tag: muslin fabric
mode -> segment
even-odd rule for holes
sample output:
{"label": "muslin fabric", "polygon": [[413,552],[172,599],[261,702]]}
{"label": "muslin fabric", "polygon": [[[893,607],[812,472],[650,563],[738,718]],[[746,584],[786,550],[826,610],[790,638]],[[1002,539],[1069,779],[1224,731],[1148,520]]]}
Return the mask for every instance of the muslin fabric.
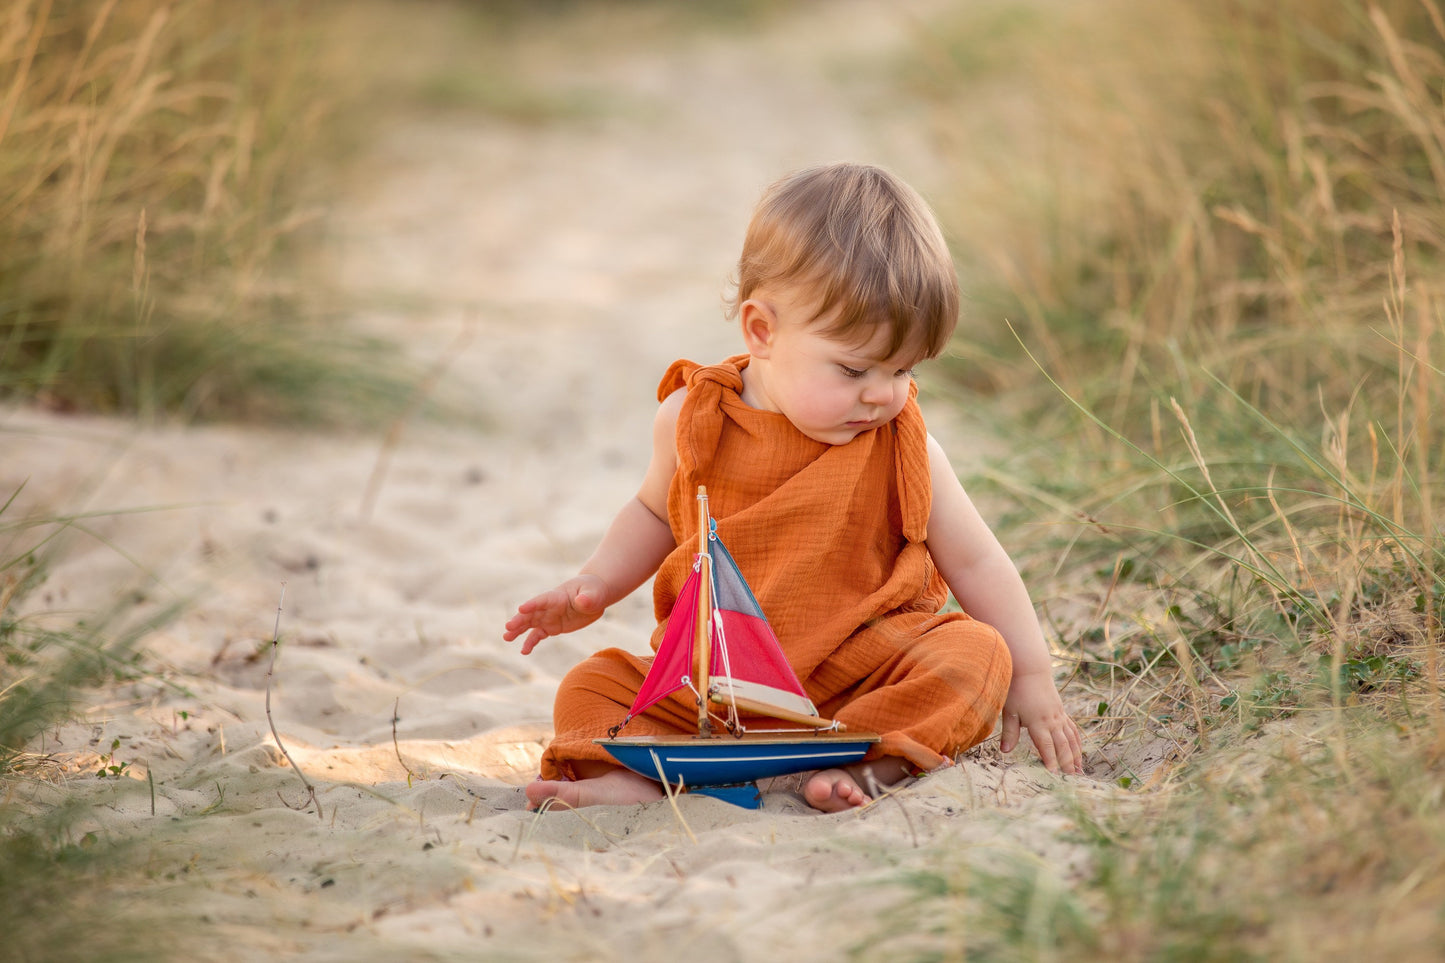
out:
{"label": "muslin fabric", "polygon": [[[882,737],[869,756],[900,756],[919,769],[935,769],[990,734],[1007,694],[1012,667],[1007,648],[997,631],[959,611],[940,613],[949,593],[924,544],[932,501],[926,431],[913,386],[903,412],[889,424],[863,433],[845,445],[829,445],[804,436],[781,414],[750,407],[741,400],[746,354],[709,367],[681,360],[669,367],[658,388],[659,401],[686,387],[676,434],[678,466],[668,494],[668,520],[677,544],[654,577],[655,651],[678,592],[692,567],[697,537],[697,488],[705,485],[718,532],[762,606],[796,674],[823,715]],[[624,718],[651,660],[609,648],[580,663],[562,681],[554,708],[555,737],[542,757],[542,778],[577,778],[573,763],[582,760],[612,761],[595,740]],[[628,736],[695,731],[697,712],[693,694],[684,689],[627,724]]]}

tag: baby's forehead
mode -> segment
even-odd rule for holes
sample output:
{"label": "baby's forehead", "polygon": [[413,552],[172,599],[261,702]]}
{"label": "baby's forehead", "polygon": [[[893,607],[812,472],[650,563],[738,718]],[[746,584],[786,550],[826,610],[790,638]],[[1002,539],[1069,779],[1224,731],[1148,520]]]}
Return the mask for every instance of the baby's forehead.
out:
{"label": "baby's forehead", "polygon": [[911,355],[920,360],[930,356],[928,331],[924,322],[910,323],[910,319],[873,305],[851,303],[841,297],[830,304],[826,302],[826,294],[815,285],[795,283],[781,287],[780,294],[793,306],[794,316],[816,332],[845,348],[880,361]]}
{"label": "baby's forehead", "polygon": [[860,325],[848,330],[829,327],[826,320],[820,318],[815,323],[820,336],[834,343],[841,349],[855,356],[876,362],[893,361],[902,363],[907,368],[927,358],[928,352],[922,338],[916,334],[905,334],[900,345],[894,347],[894,324],[886,320]]}

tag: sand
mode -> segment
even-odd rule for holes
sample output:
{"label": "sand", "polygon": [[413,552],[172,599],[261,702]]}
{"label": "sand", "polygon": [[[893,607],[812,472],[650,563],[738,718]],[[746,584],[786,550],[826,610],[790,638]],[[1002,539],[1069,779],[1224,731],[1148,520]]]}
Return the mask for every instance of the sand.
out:
{"label": "sand", "polygon": [[[1070,795],[1108,790],[1115,767],[1094,758],[1090,777],[1055,780],[1027,750],[1002,758],[993,742],[861,811],[825,816],[807,810],[790,779],[768,784],[763,809],[751,813],[708,798],[542,814],[527,812],[521,786],[535,776],[558,679],[578,658],[607,645],[643,650],[651,627],[650,592],[637,592],[586,632],[547,641],[529,658],[501,640],[501,625],[519,601],[575,572],[644,470],[657,376],[675,356],[715,359],[737,351],[737,333],[721,316],[719,296],[758,190],[786,169],[846,157],[885,163],[930,190],[927,148],[896,134],[908,120],[868,110],[867,70],[840,85],[838,64],[873,64],[913,26],[881,5],[863,4],[815,24],[780,18],[761,37],[703,36],[620,59],[586,55],[566,63],[571,75],[637,108],[558,126],[415,117],[377,131],[332,219],[334,281],[347,293],[358,329],[393,337],[419,366],[449,359],[439,390],[479,415],[458,425],[409,421],[394,448],[383,444],[383,429],[336,434],[238,426],[140,427],[118,420],[13,409],[0,412],[0,486],[27,483],[16,511],[96,512],[57,544],[50,578],[31,607],[72,612],[103,608],[127,590],[132,616],[184,599],[184,613],[143,640],[151,671],[99,694],[80,722],[48,732],[41,746],[60,766],[38,803],[80,793],[93,800],[92,829],[141,840],[146,871],[130,898],[188,921],[198,957],[353,959],[607,959],[832,957],[918,932],[907,912],[907,874],[1030,857],[1082,873],[1083,852],[1070,838]],[[271,689],[273,723],[316,797],[279,751],[265,714],[271,636],[284,583],[283,639]],[[931,424],[955,453],[984,444],[959,432],[924,393]],[[95,779],[102,761],[128,765],[119,779]]]}

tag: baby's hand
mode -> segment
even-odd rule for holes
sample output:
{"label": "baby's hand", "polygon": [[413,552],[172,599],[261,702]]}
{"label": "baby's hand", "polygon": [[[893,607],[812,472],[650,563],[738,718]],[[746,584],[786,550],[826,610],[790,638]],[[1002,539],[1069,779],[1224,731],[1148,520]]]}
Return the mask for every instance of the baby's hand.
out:
{"label": "baby's hand", "polygon": [[1047,770],[1069,773],[1082,773],[1082,752],[1080,731],[1074,721],[1066,712],[1052,678],[1047,672],[1015,676],[1003,709],[1003,725],[1000,748],[1007,754],[1018,744],[1021,727],[1027,730]]}
{"label": "baby's hand", "polygon": [[509,642],[526,632],[521,651],[522,655],[529,654],[541,640],[550,636],[578,630],[597,620],[603,614],[606,585],[599,576],[583,574],[573,578],[553,589],[522,603],[514,616],[505,623],[504,640]]}

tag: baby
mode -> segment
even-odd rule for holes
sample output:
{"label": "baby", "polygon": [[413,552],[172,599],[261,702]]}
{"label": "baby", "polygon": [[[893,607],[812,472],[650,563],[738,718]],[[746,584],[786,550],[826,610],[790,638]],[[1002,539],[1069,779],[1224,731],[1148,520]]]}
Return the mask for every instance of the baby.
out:
{"label": "baby", "polygon": [[[676,361],[660,382],[650,461],[637,495],[623,507],[578,575],[520,605],[503,632],[528,654],[546,637],[583,628],[654,575],[654,647],[692,564],[697,532],[695,492],[705,484],[718,530],[767,615],[799,679],[822,715],[882,737],[861,763],[810,774],[801,787],[808,804],[827,812],[865,805],[871,788],[950,764],[953,756],[989,737],[1002,712],[1002,750],[1011,751],[1025,728],[1048,769],[1081,772],[1081,734],[1061,703],[1044,637],[1018,571],[966,494],[940,445],[927,433],[916,400],[913,369],[944,351],[957,321],[959,294],[954,266],[936,221],[917,192],[877,167],[838,163],[784,177],[765,192],[748,227],[728,315],[738,320],[746,353],[712,366]],[[578,664],[559,686],[554,709],[555,735],[526,794],[533,807],[551,799],[572,806],[645,802],[663,797],[662,784],[620,767],[594,742],[625,717],[651,660],[609,648]],[[694,694],[684,689],[628,724],[629,735],[695,732],[697,712]],[[941,612],[951,590],[963,611]]]}

